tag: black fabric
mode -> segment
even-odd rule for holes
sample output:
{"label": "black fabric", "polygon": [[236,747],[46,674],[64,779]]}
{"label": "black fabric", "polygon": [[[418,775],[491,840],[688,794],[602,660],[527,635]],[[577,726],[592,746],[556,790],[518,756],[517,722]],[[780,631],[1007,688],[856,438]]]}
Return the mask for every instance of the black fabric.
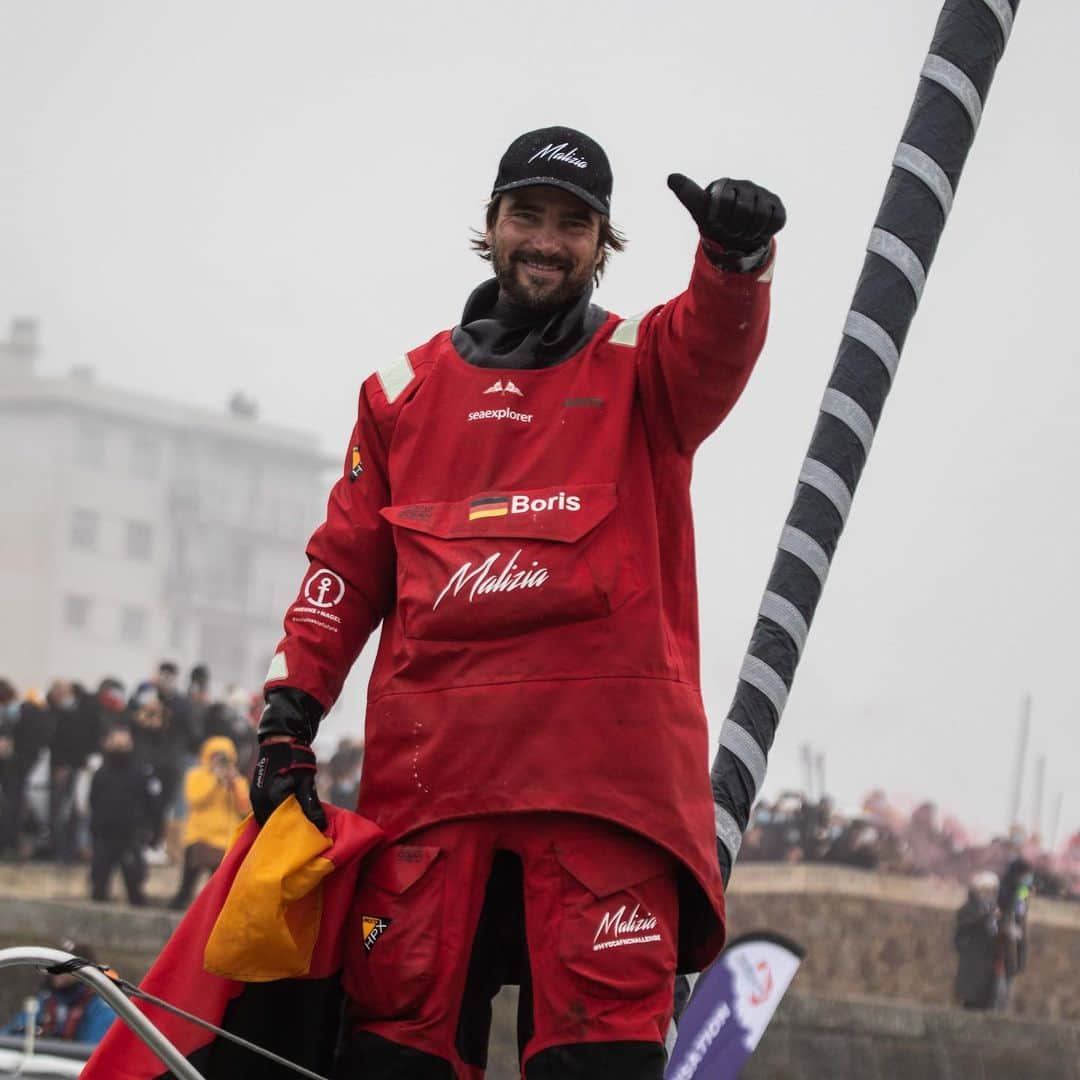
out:
{"label": "black fabric", "polygon": [[[751,181],[726,178],[713,181],[704,189],[683,174],[673,173],[667,179],[668,186],[694,219],[704,240],[721,246],[728,255],[736,257],[767,251],[771,238],[786,224],[786,210],[778,196]],[[728,264],[714,258],[725,269],[737,270],[743,268],[738,261]]]}
{"label": "black fabric", "polygon": [[665,1048],[659,1043],[621,1041],[617,1042],[586,1043],[552,1047],[540,1052],[525,1065],[525,1080],[641,1080],[662,1080],[666,1059]]}
{"label": "black fabric", "polygon": [[[511,852],[499,851],[495,855],[472,948],[456,1038],[456,1049],[464,1062],[482,1068],[486,1067],[492,1014],[492,1001],[503,985],[515,985],[528,968],[525,934],[523,894],[523,871],[520,858]],[[519,1003],[519,1035],[521,1029]]]}
{"label": "black fabric", "polygon": [[278,686],[266,692],[266,705],[261,714],[257,733],[260,738],[277,735],[289,735],[310,744],[314,741],[324,710],[318,701],[304,691],[289,686]]}
{"label": "black fabric", "polygon": [[610,164],[604,151],[595,140],[575,129],[558,126],[529,131],[515,139],[501,159],[492,194],[529,186],[554,186],[570,192],[601,214],[609,216],[613,181]]}
{"label": "black fabric", "polygon": [[460,323],[451,333],[452,345],[466,362],[478,367],[515,369],[520,370],[552,367],[568,359],[583,348],[606,320],[608,312],[590,303],[592,289],[587,289],[574,301],[553,313],[539,315],[500,296],[498,282],[493,277],[476,288],[467,300]]}
{"label": "black fabric", "polygon": [[334,1080],[454,1080],[454,1070],[450,1062],[427,1053],[397,1044],[368,1032],[355,1032],[347,1039],[342,1057],[333,1075]]}
{"label": "black fabric", "polygon": [[995,996],[995,964],[998,929],[997,907],[991,902],[982,901],[973,892],[956,915],[954,942],[958,955],[958,968],[955,983],[955,997],[965,1008],[988,1009],[993,1007]]}
{"label": "black fabric", "polygon": [[288,742],[268,742],[260,745],[253,770],[250,792],[252,811],[259,825],[263,826],[275,809],[291,795],[295,796],[306,816],[322,831],[326,828],[326,817],[315,786],[316,758],[310,746],[296,738]]}
{"label": "black fabric", "polygon": [[[333,977],[319,980],[281,980],[272,982],[247,984],[241,994],[228,1004],[221,1026],[232,1033],[284,1058],[325,1076],[331,1075],[342,1014],[343,997],[338,978]],[[224,1038],[218,1037],[190,1055],[188,1060],[209,1080],[295,1080],[298,1074]],[[175,1080],[175,1073],[166,1070],[154,1080]],[[382,1076],[381,1072],[356,1076]]]}
{"label": "black fabric", "polygon": [[[954,64],[970,78],[984,103],[1005,43],[1001,28],[989,5],[981,0],[947,0],[935,30],[931,52]],[[974,128],[966,109],[950,92],[929,79],[921,79],[901,140],[935,158],[955,189],[974,137]],[[903,169],[893,167],[875,225],[908,245],[929,273],[944,225],[944,213],[936,197],[920,179]],[[851,308],[879,325],[901,353],[919,300],[904,274],[886,258],[868,252],[855,292]],[[856,400],[876,426],[892,381],[879,358],[865,346],[844,335],[829,386]],[[835,472],[853,495],[866,462],[866,452],[858,438],[836,419],[823,413],[815,428],[808,455]],[[786,524],[811,536],[831,559],[845,523],[829,499],[806,484],[799,484]],[[720,747],[712,767],[714,800],[745,829],[755,791],[748,771],[729,750]],[[815,574],[795,567],[797,560],[779,551],[765,589],[791,602],[810,623],[822,590]],[[764,616],[758,616],[748,653],[770,665],[790,689],[800,654],[785,630]],[[729,717],[752,734],[765,753],[771,745],[779,718],[769,699],[743,679],[739,681]],[[720,855],[725,883],[732,864],[726,853]]]}

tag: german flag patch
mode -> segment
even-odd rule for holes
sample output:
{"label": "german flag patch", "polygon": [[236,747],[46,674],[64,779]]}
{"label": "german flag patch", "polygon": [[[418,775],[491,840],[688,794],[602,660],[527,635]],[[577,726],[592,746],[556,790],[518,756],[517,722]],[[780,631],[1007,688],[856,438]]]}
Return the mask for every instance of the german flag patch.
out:
{"label": "german flag patch", "polygon": [[389,927],[392,920],[380,917],[363,915],[361,921],[363,946],[366,951],[370,952],[379,938]]}
{"label": "german flag patch", "polygon": [[470,503],[469,512],[469,520],[472,521],[485,518],[508,516],[510,504],[508,497],[502,496],[489,496],[475,499]]}

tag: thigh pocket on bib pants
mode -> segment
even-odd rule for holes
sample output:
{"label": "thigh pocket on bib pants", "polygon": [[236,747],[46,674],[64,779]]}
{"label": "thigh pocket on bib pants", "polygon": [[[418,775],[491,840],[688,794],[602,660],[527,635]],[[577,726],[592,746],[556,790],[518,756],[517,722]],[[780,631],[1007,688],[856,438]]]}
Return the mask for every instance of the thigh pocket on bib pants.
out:
{"label": "thigh pocket on bib pants", "polygon": [[594,842],[582,847],[556,842],[555,853],[563,873],[563,890],[558,945],[560,961],[586,991],[596,997],[638,999],[663,989],[674,974],[677,944],[677,891],[674,859],[669,853],[641,838],[612,831],[599,851]]}
{"label": "thigh pocket on bib pants", "polygon": [[399,1018],[411,1014],[423,1000],[434,978],[439,955],[445,867],[438,847],[394,845],[379,855],[369,868],[362,868],[351,915],[343,980],[347,994],[356,1003],[359,1019],[374,1020]]}
{"label": "thigh pocket on bib pants", "polygon": [[394,526],[398,571],[397,604],[407,637],[437,640],[476,640],[502,637],[560,624],[607,616],[624,602],[637,586],[614,484],[591,484],[520,491],[480,493],[458,502],[397,505],[380,511]]}

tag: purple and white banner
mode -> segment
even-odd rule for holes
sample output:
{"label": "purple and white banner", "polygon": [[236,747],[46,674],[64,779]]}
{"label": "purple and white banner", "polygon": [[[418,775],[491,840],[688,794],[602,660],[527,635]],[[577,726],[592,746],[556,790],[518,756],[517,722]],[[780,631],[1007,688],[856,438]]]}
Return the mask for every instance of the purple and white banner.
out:
{"label": "purple and white banner", "polygon": [[800,965],[805,950],[791,941],[767,932],[746,934],[731,942],[713,964],[698,978],[689,1001],[678,1022],[677,1033],[665,1074],[665,1080],[734,1080],[756,1047]]}

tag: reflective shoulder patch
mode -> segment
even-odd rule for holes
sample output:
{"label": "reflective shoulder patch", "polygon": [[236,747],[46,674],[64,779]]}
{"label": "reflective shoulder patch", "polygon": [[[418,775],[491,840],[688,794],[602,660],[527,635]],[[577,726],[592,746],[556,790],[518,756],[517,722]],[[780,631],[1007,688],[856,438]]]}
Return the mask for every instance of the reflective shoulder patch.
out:
{"label": "reflective shoulder patch", "polygon": [[269,682],[284,679],[288,677],[288,668],[286,658],[284,652],[278,652],[273,657],[270,663],[265,682]]}
{"label": "reflective shoulder patch", "polygon": [[639,327],[645,313],[642,313],[631,318],[621,321],[615,328],[609,340],[613,344],[634,348],[637,344]]}
{"label": "reflective shoulder patch", "polygon": [[376,373],[388,403],[392,403],[406,389],[413,379],[415,374],[407,354],[403,354],[389,364],[380,369]]}

